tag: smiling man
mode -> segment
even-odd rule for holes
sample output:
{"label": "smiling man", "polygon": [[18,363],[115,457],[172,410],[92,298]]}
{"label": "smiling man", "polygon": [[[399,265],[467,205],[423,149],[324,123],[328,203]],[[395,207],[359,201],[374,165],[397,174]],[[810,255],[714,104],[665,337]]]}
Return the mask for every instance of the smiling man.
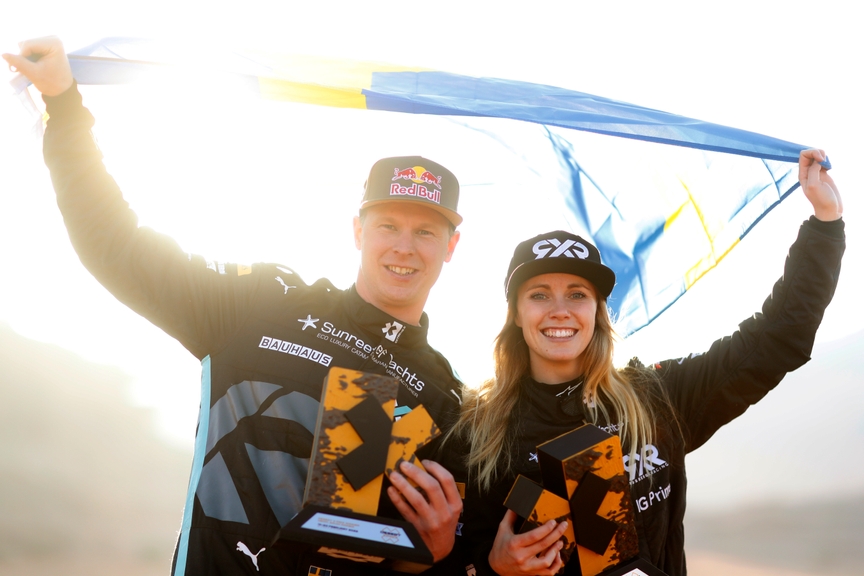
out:
{"label": "smiling man", "polygon": [[[449,261],[459,240],[458,181],[448,169],[418,156],[381,159],[371,169],[353,232],[362,259],[355,286],[341,291],[324,279],[307,286],[292,269],[276,264],[243,265],[213,262],[183,252],[172,239],[140,226],[115,181],[106,171],[91,132],[95,119],[84,107],[60,40],[51,37],[22,42],[19,55],[3,54],[8,64],[27,76],[42,93],[50,117],[44,137],[44,154],[70,238],[84,265],[115,297],[174,337],[203,363],[202,398],[189,491],[172,570],[174,575],[225,574],[285,575],[382,573],[347,560],[270,546],[275,534],[300,510],[323,381],[331,365],[394,376],[400,380],[397,415],[422,403],[442,428],[458,413],[462,387],[445,359],[426,342],[428,321],[422,310],[445,262]],[[451,474],[434,462],[426,460],[426,471],[405,462],[387,492],[396,510],[414,525],[438,562],[451,552],[462,503]]]}

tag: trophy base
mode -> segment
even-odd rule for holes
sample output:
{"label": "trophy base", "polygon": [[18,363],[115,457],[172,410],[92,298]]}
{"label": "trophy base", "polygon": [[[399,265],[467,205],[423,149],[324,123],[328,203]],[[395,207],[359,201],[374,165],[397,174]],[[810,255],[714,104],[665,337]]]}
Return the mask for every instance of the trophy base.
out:
{"label": "trophy base", "polygon": [[375,565],[385,568],[410,573],[420,573],[433,565],[433,556],[412,524],[405,521],[356,513],[348,510],[335,509],[317,505],[307,505],[281,529],[274,540],[273,546],[302,544],[310,550],[337,558]]}

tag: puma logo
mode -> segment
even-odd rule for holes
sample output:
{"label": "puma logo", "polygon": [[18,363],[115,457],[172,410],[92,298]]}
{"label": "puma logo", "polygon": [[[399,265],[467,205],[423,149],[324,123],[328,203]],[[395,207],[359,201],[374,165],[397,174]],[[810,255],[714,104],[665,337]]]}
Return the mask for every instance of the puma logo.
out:
{"label": "puma logo", "polygon": [[286,284],[281,277],[277,276],[275,279],[282,285],[284,289],[284,293],[287,294],[289,289],[292,288],[296,288],[296,286],[290,286],[286,285]]}
{"label": "puma logo", "polygon": [[257,556],[267,548],[263,548],[256,554],[252,554],[249,548],[242,542],[238,541],[236,550],[241,552],[250,557],[257,571],[259,572]]}

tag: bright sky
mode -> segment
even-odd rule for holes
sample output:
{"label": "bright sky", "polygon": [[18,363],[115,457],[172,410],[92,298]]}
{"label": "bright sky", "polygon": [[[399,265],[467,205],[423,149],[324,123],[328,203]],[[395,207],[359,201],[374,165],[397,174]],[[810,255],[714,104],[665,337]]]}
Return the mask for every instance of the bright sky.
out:
{"label": "bright sky", "polygon": [[[249,48],[387,62],[482,76],[511,78],[565,87],[821,147],[829,152],[845,203],[849,243],[841,283],[818,337],[823,342],[864,329],[864,305],[854,292],[862,277],[862,243],[860,234],[862,133],[860,57],[864,54],[855,3],[841,2],[615,2],[465,3],[356,2],[296,3],[254,1],[231,5],[156,0],[136,6],[105,0],[76,2],[18,2],[4,7],[0,21],[0,51],[15,51],[17,40],[48,34],[60,35],[69,51],[110,35],[181,39],[204,51],[210,46]],[[357,263],[349,226],[356,205],[340,206],[316,195],[315,180],[323,177],[359,194],[369,166],[378,156],[408,153],[391,130],[392,116],[252,101],[231,94],[217,78],[202,78],[195,89],[176,89],[158,84],[130,87],[84,88],[85,102],[97,116],[97,133],[110,170],[144,223],[175,237],[186,250],[229,261],[278,261],[294,267],[308,282],[324,275],[345,288],[354,280]],[[22,334],[61,345],[95,361],[118,365],[135,377],[134,401],[156,408],[165,433],[176,440],[191,445],[198,403],[198,363],[176,343],[116,302],[82,269],[69,245],[41,157],[41,141],[28,133],[32,120],[16,98],[0,95],[0,254],[5,272],[0,288],[0,319]],[[521,201],[517,217],[488,214],[488,191],[476,180],[463,196],[463,242],[429,301],[433,343],[447,355],[467,382],[474,383],[491,374],[490,345],[503,317],[502,282],[507,260],[518,240],[562,225],[559,207],[513,196],[501,196],[501,203]],[[620,359],[637,354],[647,361],[699,351],[758,308],[780,271],[784,254],[810,207],[798,192],[760,224],[735,251],[665,315],[621,345]],[[454,149],[446,137],[427,141],[418,152],[448,165]],[[486,153],[452,161],[480,171]],[[416,117],[417,134],[424,134],[434,120]],[[0,84],[13,77],[3,68]]]}

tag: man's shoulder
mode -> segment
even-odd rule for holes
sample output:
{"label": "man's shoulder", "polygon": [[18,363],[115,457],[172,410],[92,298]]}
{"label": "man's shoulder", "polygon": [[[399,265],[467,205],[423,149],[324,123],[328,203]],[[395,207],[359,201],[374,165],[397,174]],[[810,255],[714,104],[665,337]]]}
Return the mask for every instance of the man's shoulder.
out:
{"label": "man's shoulder", "polygon": [[254,279],[264,291],[285,296],[304,294],[311,294],[323,296],[329,295],[336,299],[343,296],[345,291],[334,286],[328,278],[320,278],[310,284],[304,281],[298,272],[286,265],[275,263],[256,263],[251,265],[236,264],[237,276],[249,275],[250,279]]}

